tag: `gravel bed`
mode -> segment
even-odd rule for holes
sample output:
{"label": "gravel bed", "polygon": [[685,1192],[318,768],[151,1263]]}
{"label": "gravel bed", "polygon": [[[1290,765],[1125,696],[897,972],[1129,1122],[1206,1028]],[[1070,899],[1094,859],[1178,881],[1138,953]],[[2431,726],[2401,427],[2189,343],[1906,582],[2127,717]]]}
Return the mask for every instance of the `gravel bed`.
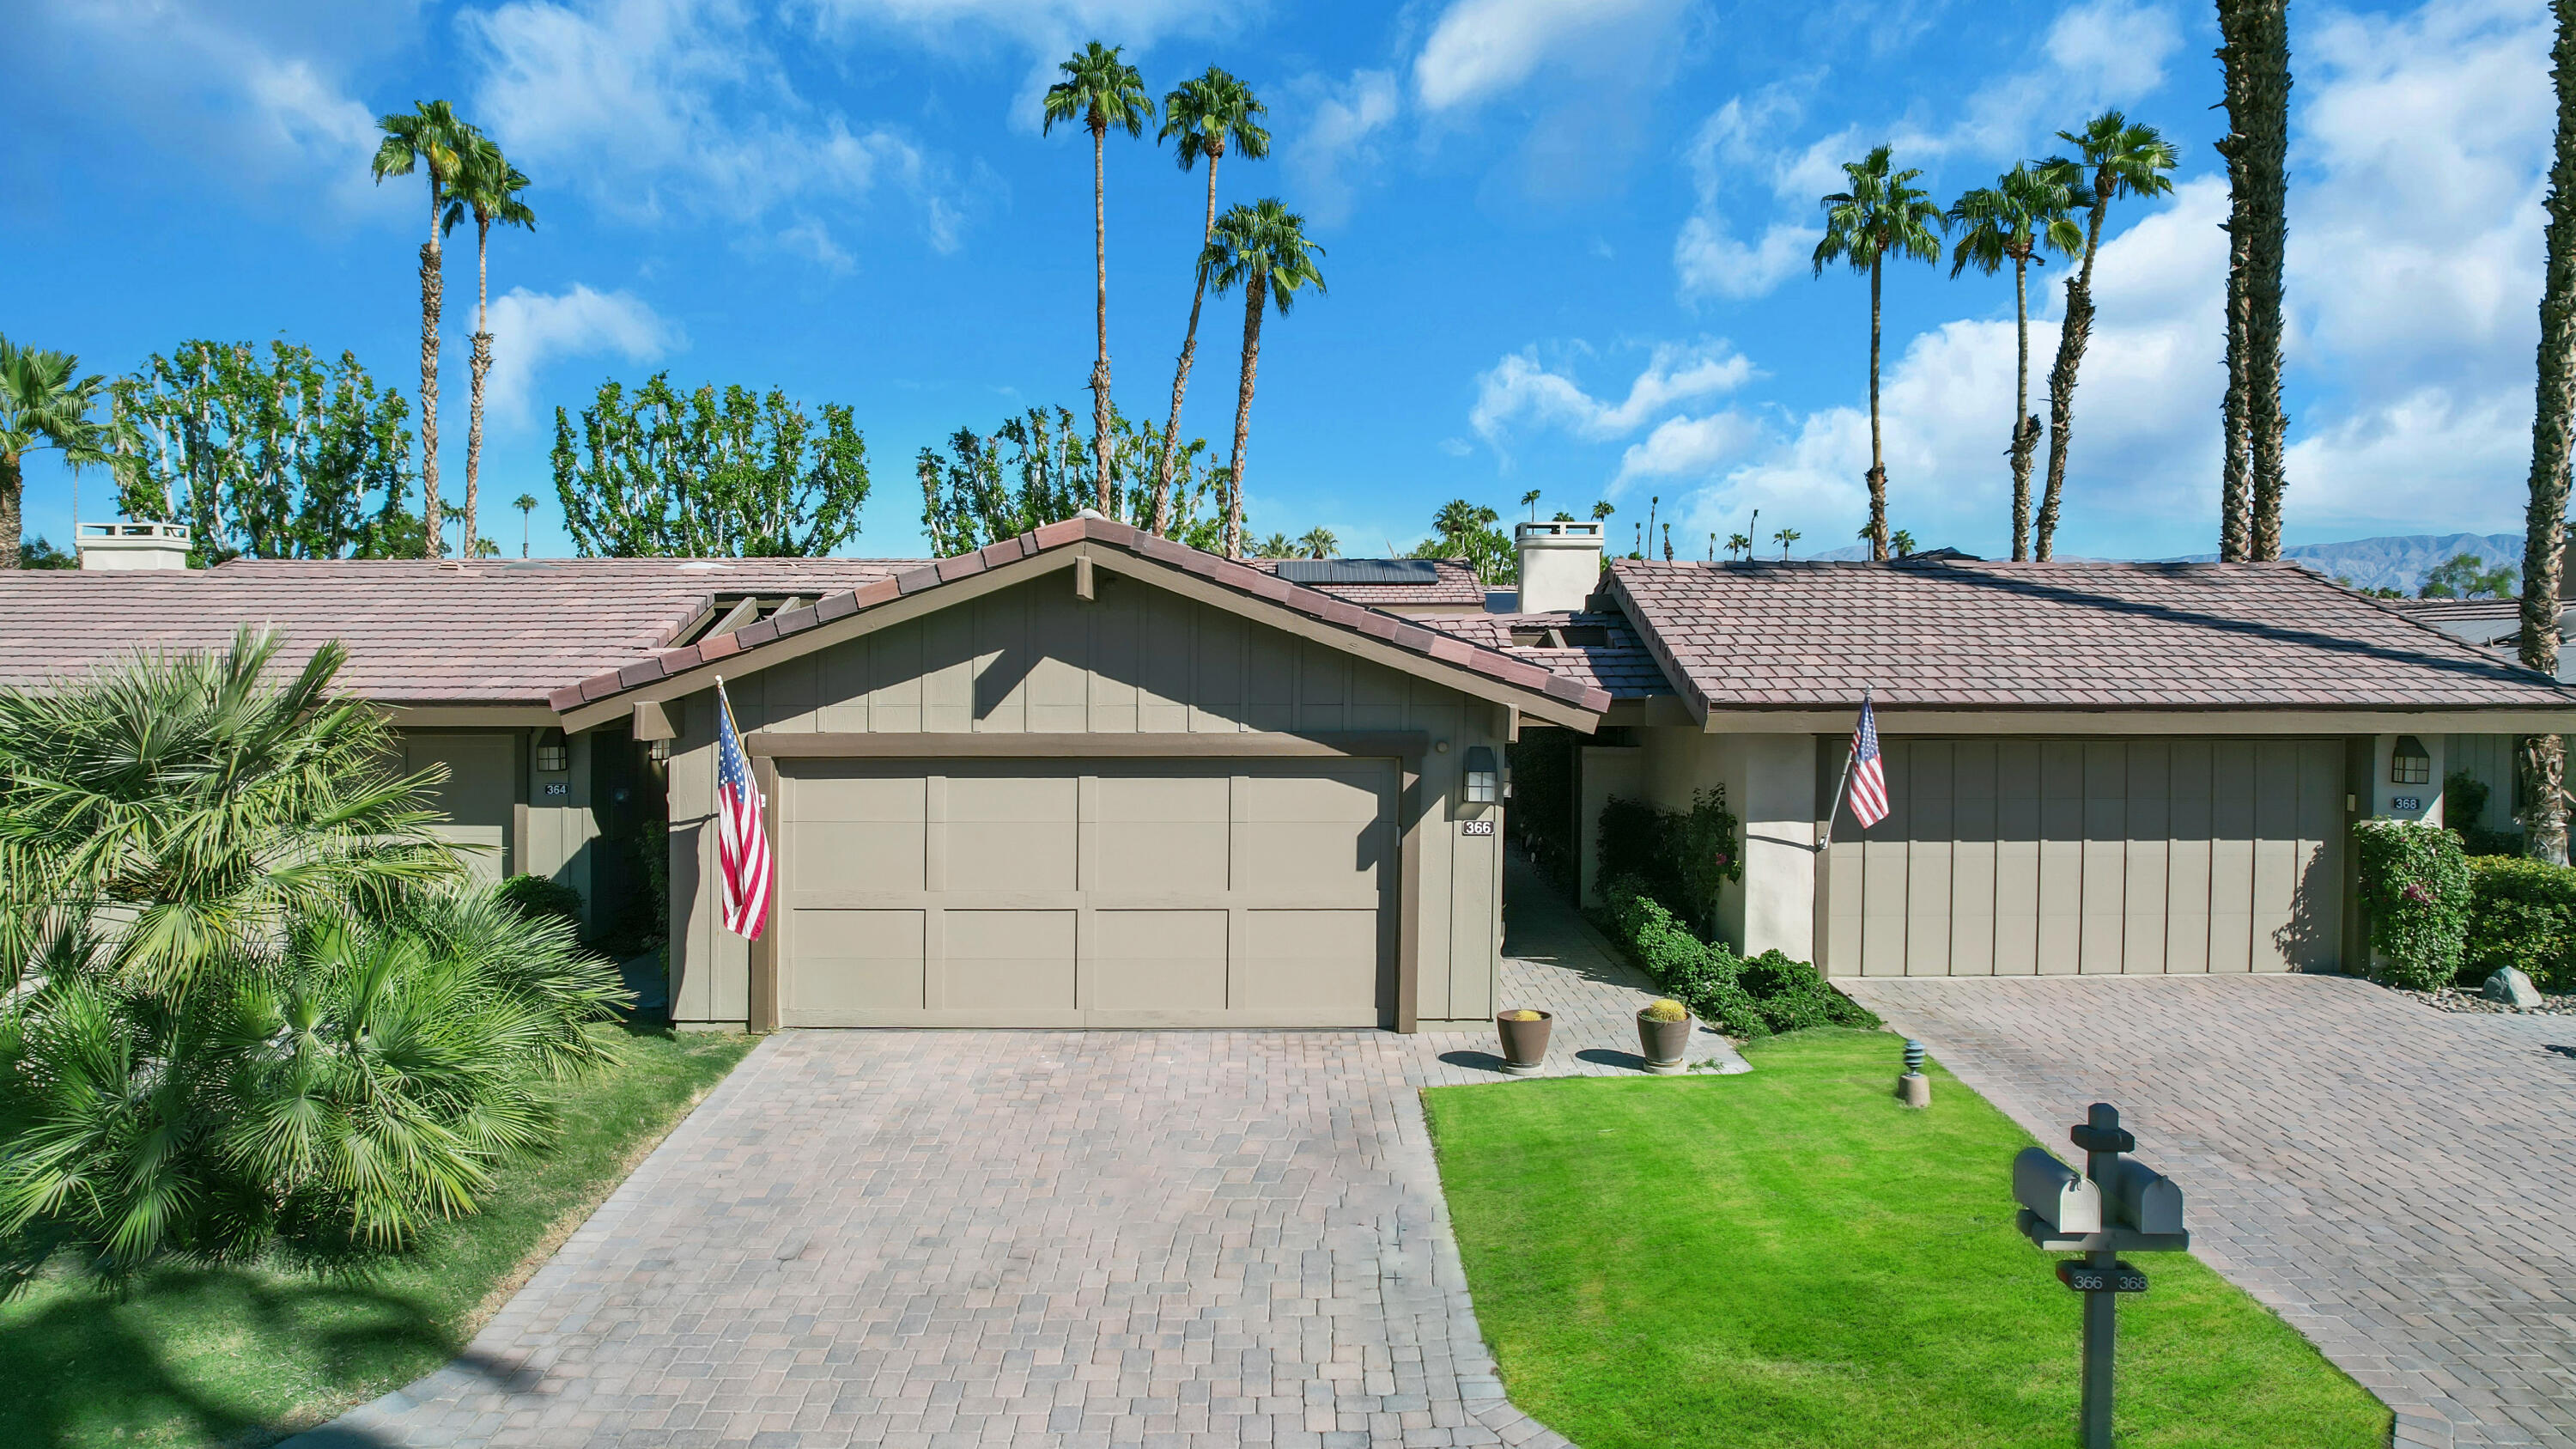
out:
{"label": "gravel bed", "polygon": [[2497,1014],[2576,1014],[2576,995],[2543,995],[2540,1005],[2523,1011],[2484,996],[2475,990],[2454,986],[2427,992],[2392,988],[2437,1010],[2462,1013]]}

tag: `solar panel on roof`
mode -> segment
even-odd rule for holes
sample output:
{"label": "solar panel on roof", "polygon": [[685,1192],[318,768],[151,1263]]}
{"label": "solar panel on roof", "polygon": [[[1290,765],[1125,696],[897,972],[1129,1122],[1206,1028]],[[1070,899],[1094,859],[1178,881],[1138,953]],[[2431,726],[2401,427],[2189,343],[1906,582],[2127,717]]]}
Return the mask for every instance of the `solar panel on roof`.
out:
{"label": "solar panel on roof", "polygon": [[1435,562],[1424,560],[1366,559],[1326,559],[1318,560],[1284,560],[1278,566],[1277,575],[1284,580],[1306,585],[1328,584],[1431,585],[1440,581]]}

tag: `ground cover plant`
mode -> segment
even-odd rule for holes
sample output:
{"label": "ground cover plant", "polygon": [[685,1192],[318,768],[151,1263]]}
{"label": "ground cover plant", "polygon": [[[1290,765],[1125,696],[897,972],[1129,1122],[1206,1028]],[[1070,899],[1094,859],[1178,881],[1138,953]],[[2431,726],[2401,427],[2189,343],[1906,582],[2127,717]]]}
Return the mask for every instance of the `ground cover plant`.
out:
{"label": "ground cover plant", "polygon": [[1876,1016],[1832,987],[1811,963],[1796,961],[1774,947],[1749,960],[1738,957],[1724,941],[1702,941],[1630,875],[1609,878],[1602,889],[1609,908],[1600,916],[1610,935],[1642,969],[1704,1022],[1737,1039],[1757,1039],[1781,1032],[1826,1025],[1869,1027],[1879,1024]]}
{"label": "ground cover plant", "polygon": [[[2008,1164],[2029,1137],[1935,1065],[1932,1107],[1912,1112],[1892,1100],[1899,1044],[1884,1034],[1824,1029],[1750,1044],[1751,1074],[1653,1079],[1579,1079],[1435,1089],[1424,1095],[1476,1309],[1514,1404],[1586,1449],[1840,1449],[2063,1444],[2075,1442],[2080,1303],[2014,1228]],[[2122,1303],[2119,1422],[2127,1446],[2384,1446],[2389,1413],[2277,1318],[2186,1254],[2148,1261],[2153,1290]]]}
{"label": "ground cover plant", "polygon": [[318,1272],[279,1258],[211,1266],[173,1262],[145,1270],[115,1295],[58,1266],[0,1305],[0,1379],[13,1386],[0,1400],[0,1443],[70,1449],[112,1445],[180,1449],[262,1445],[434,1371],[461,1350],[477,1328],[750,1048],[749,1037],[599,1026],[590,1029],[615,1047],[615,1065],[555,1089],[549,1101],[561,1133],[551,1145],[511,1163],[473,1217],[429,1223],[412,1250]]}

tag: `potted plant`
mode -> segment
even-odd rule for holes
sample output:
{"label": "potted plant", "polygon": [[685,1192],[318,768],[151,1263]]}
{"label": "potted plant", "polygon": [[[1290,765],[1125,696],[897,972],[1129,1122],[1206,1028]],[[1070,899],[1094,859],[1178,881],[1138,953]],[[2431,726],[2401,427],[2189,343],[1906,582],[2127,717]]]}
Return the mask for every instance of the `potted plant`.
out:
{"label": "potted plant", "polygon": [[1530,1074],[1542,1068],[1552,1026],[1552,1013],[1533,1009],[1514,1009],[1501,1012],[1496,1018],[1501,1040],[1505,1071],[1514,1074]]}
{"label": "potted plant", "polygon": [[1677,1074],[1685,1069],[1684,1059],[1695,1024],[1688,1010],[1680,1002],[1669,999],[1658,999],[1639,1011],[1636,1020],[1647,1071],[1658,1074]]}

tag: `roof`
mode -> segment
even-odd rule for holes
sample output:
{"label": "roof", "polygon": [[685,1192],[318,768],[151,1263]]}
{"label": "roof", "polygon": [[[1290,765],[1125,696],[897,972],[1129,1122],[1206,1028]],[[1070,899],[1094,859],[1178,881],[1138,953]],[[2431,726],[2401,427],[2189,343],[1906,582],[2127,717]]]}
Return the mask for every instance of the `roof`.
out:
{"label": "roof", "polygon": [[[1429,616],[1420,621],[1424,626],[1500,650],[1606,691],[1615,699],[1638,699],[1675,693],[1661,666],[1621,614],[1576,612],[1545,614],[1494,614]],[[1551,629],[1568,642],[1561,646],[1516,642],[1532,634],[1545,637]],[[1601,643],[1584,642],[1590,630],[1600,630]]]}
{"label": "roof", "polygon": [[[1433,607],[1461,607],[1482,610],[1487,592],[1468,562],[1461,559],[1428,560],[1330,560],[1344,567],[1335,572],[1354,575],[1350,580],[1318,581],[1311,585],[1348,601],[1380,608]],[[1429,564],[1433,577],[1425,582],[1369,582],[1358,579],[1356,565],[1380,564],[1388,562]],[[1241,562],[1264,573],[1277,574],[1282,564],[1311,564],[1317,560],[1246,559]]]}
{"label": "roof", "polygon": [[2576,707],[2575,692],[2290,563],[1743,562],[1670,564],[1624,560],[1612,563],[1610,590],[1677,685],[1703,709],[1855,707],[1868,687],[1883,706],[1948,708],[2345,709]]}
{"label": "roof", "polygon": [[964,554],[915,567],[762,619],[731,633],[646,655],[554,690],[548,701],[561,713],[760,650],[764,646],[845,618],[1076,543],[1095,543],[1178,570],[1248,598],[1258,599],[1368,639],[1597,714],[1612,703],[1608,692],[1499,650],[1431,630],[1422,624],[1280,579],[1273,573],[1210,554],[1111,520],[1076,517]]}
{"label": "roof", "polygon": [[549,692],[600,668],[662,646],[720,593],[824,594],[918,566],[904,561],[845,559],[734,560],[594,559],[499,562],[238,560],[208,571],[0,571],[0,685],[38,685],[128,651],[221,647],[241,625],[273,627],[287,637],[280,657],[297,664],[324,640],[340,639],[350,648],[339,682],[360,696],[390,704],[542,704]]}

